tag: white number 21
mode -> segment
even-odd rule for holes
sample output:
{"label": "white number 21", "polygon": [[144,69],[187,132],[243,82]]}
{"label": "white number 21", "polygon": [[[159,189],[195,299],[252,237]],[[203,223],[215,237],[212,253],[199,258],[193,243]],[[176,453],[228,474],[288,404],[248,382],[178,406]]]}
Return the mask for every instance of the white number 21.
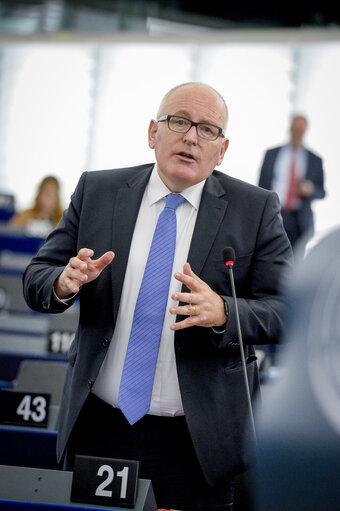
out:
{"label": "white number 21", "polygon": [[[114,477],[114,471],[110,465],[103,465],[99,467],[97,474],[99,476],[103,476],[106,472],[108,477],[96,488],[95,496],[112,497],[112,491],[105,489],[112,481]],[[127,484],[129,467],[124,467],[122,470],[117,472],[117,476],[122,478],[121,488],[120,493],[120,498],[124,499],[126,496]]]}

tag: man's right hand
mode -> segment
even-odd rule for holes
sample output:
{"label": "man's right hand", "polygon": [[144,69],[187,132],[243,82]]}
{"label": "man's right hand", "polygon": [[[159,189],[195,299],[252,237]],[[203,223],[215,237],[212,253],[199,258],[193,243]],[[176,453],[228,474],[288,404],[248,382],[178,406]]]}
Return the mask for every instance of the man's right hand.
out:
{"label": "man's right hand", "polygon": [[64,299],[78,293],[83,284],[88,283],[96,279],[107,265],[111,263],[115,255],[112,251],[108,251],[96,260],[90,259],[94,254],[93,249],[81,248],[76,257],[72,257],[54,284],[54,291],[59,299]]}

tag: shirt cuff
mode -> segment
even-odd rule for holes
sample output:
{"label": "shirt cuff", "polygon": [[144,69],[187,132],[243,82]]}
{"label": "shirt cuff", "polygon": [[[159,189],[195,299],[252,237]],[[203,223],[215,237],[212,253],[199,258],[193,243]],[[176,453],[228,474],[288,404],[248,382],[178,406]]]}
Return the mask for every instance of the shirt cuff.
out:
{"label": "shirt cuff", "polygon": [[213,332],[217,334],[224,334],[226,330],[226,323],[220,327],[212,327]]}
{"label": "shirt cuff", "polygon": [[77,293],[76,293],[70,297],[69,298],[61,299],[56,295],[54,288],[53,289],[53,293],[56,300],[60,303],[66,304],[70,301],[74,299],[75,296],[77,296]]}

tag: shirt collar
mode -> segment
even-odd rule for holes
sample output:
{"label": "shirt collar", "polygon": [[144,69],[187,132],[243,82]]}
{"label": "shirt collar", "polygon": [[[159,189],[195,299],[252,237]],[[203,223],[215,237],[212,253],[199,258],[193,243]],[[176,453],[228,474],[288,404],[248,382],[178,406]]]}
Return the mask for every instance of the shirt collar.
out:
{"label": "shirt collar", "polygon": [[293,147],[292,144],[287,144],[286,146],[287,150],[288,150],[292,153],[294,152],[295,154],[304,153],[305,151],[305,147],[303,145],[296,148]]}
{"label": "shirt collar", "polygon": [[[158,173],[157,168],[157,164],[155,164],[151,174],[147,189],[148,204],[150,206],[162,199],[171,192],[166,186],[161,179]],[[186,200],[189,203],[197,210],[198,210],[200,203],[202,193],[206,179],[192,186],[187,188],[180,193]]]}

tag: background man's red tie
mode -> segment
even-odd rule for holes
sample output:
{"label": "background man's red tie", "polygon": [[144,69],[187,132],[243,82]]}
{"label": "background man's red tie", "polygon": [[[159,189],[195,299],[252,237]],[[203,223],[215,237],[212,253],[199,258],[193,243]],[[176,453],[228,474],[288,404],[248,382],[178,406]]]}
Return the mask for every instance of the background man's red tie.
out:
{"label": "background man's red tie", "polygon": [[288,210],[292,210],[297,196],[296,191],[297,180],[296,177],[296,157],[294,152],[292,155],[290,171],[289,177],[289,181],[287,193],[286,200],[284,207],[284,209]]}

